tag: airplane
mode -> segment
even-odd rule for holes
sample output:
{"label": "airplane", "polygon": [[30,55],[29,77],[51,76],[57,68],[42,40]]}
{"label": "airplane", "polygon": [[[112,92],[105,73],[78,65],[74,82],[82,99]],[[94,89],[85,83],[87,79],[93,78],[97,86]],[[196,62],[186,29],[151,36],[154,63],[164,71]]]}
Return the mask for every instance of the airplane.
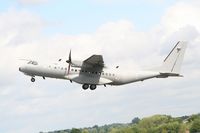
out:
{"label": "airplane", "polygon": [[[96,89],[97,85],[104,85],[106,88],[106,85],[122,85],[131,83],[139,81],[142,81],[153,78],[158,78],[179,77],[183,77],[180,74],[181,65],[183,61],[185,50],[188,42],[183,41],[179,41],[174,47],[165,59],[161,66],[157,68],[149,70],[135,71],[131,70],[125,74],[124,70],[119,69],[119,66],[110,69],[105,66],[102,55],[93,55],[87,59],[83,61],[78,61],[72,60],[71,53],[71,49],[69,55],[67,62],[62,63],[57,63],[45,65],[40,64],[36,61],[30,60],[24,65],[19,67],[19,71],[31,77],[31,81],[35,83],[35,76],[39,76],[45,79],[46,77],[51,78],[61,79],[68,80],[71,82],[75,82],[82,85],[83,90],[87,90],[89,87],[92,91]],[[59,59],[59,62],[61,62],[62,59]]]}

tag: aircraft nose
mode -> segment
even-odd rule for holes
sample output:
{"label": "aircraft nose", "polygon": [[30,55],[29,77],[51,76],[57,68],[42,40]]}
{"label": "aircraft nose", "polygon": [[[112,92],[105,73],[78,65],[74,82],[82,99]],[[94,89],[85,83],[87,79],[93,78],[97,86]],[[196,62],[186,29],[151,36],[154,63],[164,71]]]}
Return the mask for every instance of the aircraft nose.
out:
{"label": "aircraft nose", "polygon": [[19,71],[22,72],[23,72],[23,67],[19,67]]}

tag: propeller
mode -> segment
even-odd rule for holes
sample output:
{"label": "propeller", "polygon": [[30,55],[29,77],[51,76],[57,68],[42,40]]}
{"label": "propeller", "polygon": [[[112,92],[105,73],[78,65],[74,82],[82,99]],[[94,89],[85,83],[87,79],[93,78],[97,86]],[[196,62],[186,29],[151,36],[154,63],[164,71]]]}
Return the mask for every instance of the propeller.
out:
{"label": "propeller", "polygon": [[71,65],[72,61],[71,56],[71,51],[70,49],[69,57],[67,61],[66,61],[68,64],[68,70],[67,75],[69,75]]}
{"label": "propeller", "polygon": [[70,49],[69,57],[67,61],[65,62],[70,63],[71,63],[71,51]]}

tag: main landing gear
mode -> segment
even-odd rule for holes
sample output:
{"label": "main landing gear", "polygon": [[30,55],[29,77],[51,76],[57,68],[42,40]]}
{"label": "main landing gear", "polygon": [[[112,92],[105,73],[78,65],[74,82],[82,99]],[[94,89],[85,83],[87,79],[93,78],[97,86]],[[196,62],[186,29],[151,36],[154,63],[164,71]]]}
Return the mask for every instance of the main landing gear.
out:
{"label": "main landing gear", "polygon": [[89,85],[87,84],[83,84],[82,88],[85,90],[87,90],[89,87]]}
{"label": "main landing gear", "polygon": [[96,85],[90,85],[90,89],[93,90],[97,89],[96,88]]}
{"label": "main landing gear", "polygon": [[89,87],[91,90],[95,90],[96,89],[96,85],[83,84],[82,88],[85,90],[87,90]]}

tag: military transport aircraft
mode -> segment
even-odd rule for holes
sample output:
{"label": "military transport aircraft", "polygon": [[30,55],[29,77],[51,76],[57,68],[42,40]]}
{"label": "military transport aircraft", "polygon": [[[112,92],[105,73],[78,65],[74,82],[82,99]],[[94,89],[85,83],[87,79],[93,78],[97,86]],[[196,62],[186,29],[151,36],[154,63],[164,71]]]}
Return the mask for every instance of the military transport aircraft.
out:
{"label": "military transport aircraft", "polygon": [[[52,78],[69,80],[77,83],[82,84],[82,88],[85,90],[89,88],[92,90],[96,89],[97,85],[121,85],[139,81],[141,81],[153,78],[165,78],[173,76],[180,77],[180,70],[184,55],[186,47],[187,42],[179,41],[171,51],[164,61],[162,65],[155,69],[140,71],[136,71],[131,70],[127,73],[120,69],[118,69],[119,66],[115,67],[112,69],[107,68],[104,63],[102,55],[93,55],[87,59],[83,61],[78,61],[72,60],[71,53],[71,49],[69,54],[69,58],[66,62],[62,63],[57,63],[45,65],[39,64],[37,61],[29,60],[26,65],[19,67],[19,71],[23,72],[26,75],[30,76],[32,82],[35,82],[35,76],[40,76],[44,79],[47,77]],[[61,59],[58,61],[61,62]]]}

